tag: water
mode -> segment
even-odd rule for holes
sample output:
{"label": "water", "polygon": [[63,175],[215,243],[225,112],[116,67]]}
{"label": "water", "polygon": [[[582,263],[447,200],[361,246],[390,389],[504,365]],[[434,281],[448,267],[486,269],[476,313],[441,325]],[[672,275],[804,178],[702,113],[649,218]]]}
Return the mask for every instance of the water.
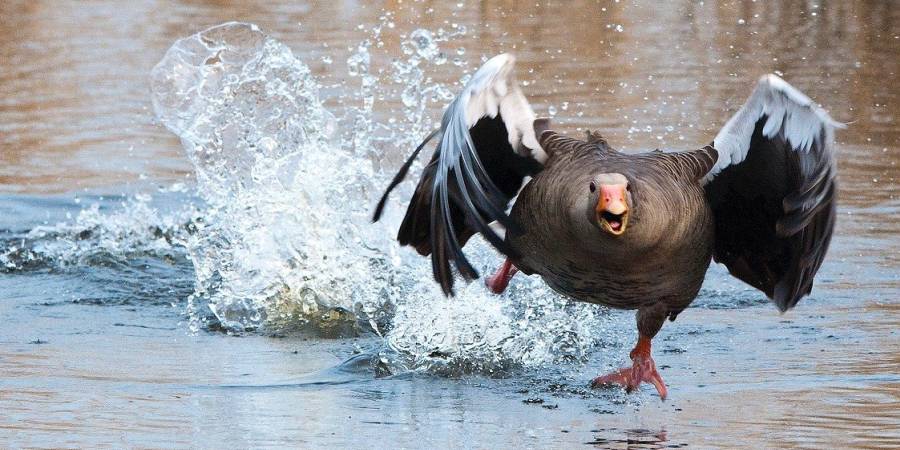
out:
{"label": "water", "polygon": [[[750,2],[697,5],[604,2],[517,10],[504,3],[375,6],[271,4],[236,6],[200,3],[161,7],[149,1],[127,11],[99,3],[80,7],[16,2],[0,5],[0,21],[17,31],[0,42],[0,127],[0,315],[6,319],[0,339],[0,436],[12,446],[236,446],[573,447],[875,447],[900,445],[898,314],[897,162],[900,150],[896,83],[900,42],[897,11],[875,3],[762,5]],[[390,243],[409,185],[395,195],[384,224],[367,225],[373,201],[416,140],[432,128],[444,104],[482,59],[502,51],[517,52],[519,77],[538,114],[551,115],[565,133],[599,128],[620,149],[686,148],[704,143],[742,102],[760,73],[776,70],[851,127],[838,135],[841,200],[837,236],[811,297],[783,317],[757,293],[713,267],[695,306],[663,329],[655,345],[658,364],[671,389],[664,404],[648,388],[635,395],[586,388],[591,377],[623,364],[634,339],[632,314],[566,302],[532,279],[518,277],[504,297],[487,296],[476,283],[445,301],[429,280],[428,262]],[[178,46],[191,51],[165,54],[172,44],[210,26],[238,18],[258,28],[235,24]],[[470,249],[483,272],[501,262],[481,242]],[[587,20],[577,33],[559,33]]]}

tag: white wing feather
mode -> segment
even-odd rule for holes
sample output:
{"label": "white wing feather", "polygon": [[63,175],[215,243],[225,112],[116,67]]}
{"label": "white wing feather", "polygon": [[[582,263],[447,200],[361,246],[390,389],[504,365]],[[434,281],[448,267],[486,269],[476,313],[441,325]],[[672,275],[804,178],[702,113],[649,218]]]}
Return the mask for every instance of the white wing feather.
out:
{"label": "white wing feather", "polygon": [[533,126],[536,116],[514,77],[515,56],[509,54],[500,54],[487,61],[472,77],[460,95],[460,99],[464,102],[464,107],[457,109],[456,113],[465,115],[464,122],[469,129],[484,117],[494,118],[500,113],[507,129],[509,143],[515,150],[523,146],[531,150],[531,156],[541,163],[546,162],[547,156],[538,143]]}
{"label": "white wing feather", "polygon": [[704,179],[706,183],[728,166],[741,163],[747,156],[756,124],[763,116],[768,117],[762,131],[765,137],[773,138],[783,129],[785,137],[794,151],[808,152],[820,135],[821,130],[825,129],[825,139],[832,140],[834,128],[845,128],[843,124],[835,121],[823,110],[813,103],[811,99],[777,76],[770,73],[760,79],[754,91],[738,112],[728,121],[715,138],[714,147],[719,154],[718,161]]}

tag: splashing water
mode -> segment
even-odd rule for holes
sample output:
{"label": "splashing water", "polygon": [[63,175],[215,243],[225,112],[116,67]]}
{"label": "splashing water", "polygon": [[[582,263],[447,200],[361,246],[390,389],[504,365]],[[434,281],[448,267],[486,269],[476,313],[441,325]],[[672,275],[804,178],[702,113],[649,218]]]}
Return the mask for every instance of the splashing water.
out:
{"label": "splashing water", "polygon": [[[445,33],[436,37],[426,30],[414,30],[402,44],[406,59],[392,62],[392,81],[400,85],[406,122],[381,124],[371,118],[379,80],[370,73],[372,40],[364,41],[347,61],[350,75],[361,78],[360,106],[347,111],[340,120],[323,106],[318,82],[288,48],[251,24],[227,23],[177,41],[151,73],[154,109],[161,122],[179,136],[197,174],[198,193],[206,205],[194,231],[183,240],[195,270],[196,288],[188,307],[195,328],[203,325],[197,310],[206,303],[222,325],[231,330],[309,326],[328,336],[328,329],[346,329],[348,324],[364,324],[386,338],[379,362],[390,372],[414,370],[501,372],[508,367],[583,359],[607,326],[605,309],[569,302],[547,289],[538,279],[522,277],[506,296],[492,296],[477,282],[462,288],[456,298],[444,298],[431,280],[428,260],[398,249],[391,239],[398,215],[393,204],[383,224],[368,224],[370,208],[391,174],[380,170],[382,152],[370,137],[376,129],[390,129],[390,139],[406,148],[432,126],[425,104],[452,100],[452,91],[441,84],[425,82],[423,66],[444,64],[447,58],[437,45],[453,37]],[[483,269],[497,262],[496,254],[476,238],[466,248]]]}
{"label": "splashing water", "polygon": [[[184,243],[193,230],[199,212],[189,204],[174,211],[161,211],[153,204],[154,198],[148,194],[138,194],[118,202],[119,210],[107,211],[109,205],[101,206],[101,201],[93,201],[73,217],[69,213],[69,221],[37,226],[20,235],[5,237],[0,255],[0,271],[11,273],[52,268],[63,270],[80,266],[89,266],[125,263],[132,259],[150,257],[169,261],[182,258]],[[111,203],[114,199],[101,198],[102,203]]]}
{"label": "splashing water", "polygon": [[306,66],[295,58],[289,48],[265,35],[254,25],[227,23],[176,42],[152,72],[153,103],[159,119],[180,137],[198,176],[198,191],[209,207],[195,235],[186,242],[197,276],[196,299],[205,300],[226,329],[256,328],[269,321],[297,316],[306,320],[346,319],[345,311],[365,307],[381,296],[386,260],[367,243],[378,236],[361,229],[368,209],[365,194],[372,165],[341,150],[335,140],[336,119],[320,103],[317,84]]}

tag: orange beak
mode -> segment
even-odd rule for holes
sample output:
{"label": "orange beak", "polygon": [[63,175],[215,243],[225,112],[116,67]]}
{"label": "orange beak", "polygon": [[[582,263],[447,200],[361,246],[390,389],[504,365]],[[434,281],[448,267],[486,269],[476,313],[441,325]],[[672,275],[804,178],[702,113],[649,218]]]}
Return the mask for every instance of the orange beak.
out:
{"label": "orange beak", "polygon": [[615,185],[599,185],[599,199],[595,209],[598,222],[603,230],[613,235],[617,236],[623,234],[627,226],[628,220],[628,207],[626,199],[626,190],[627,186],[623,184]]}

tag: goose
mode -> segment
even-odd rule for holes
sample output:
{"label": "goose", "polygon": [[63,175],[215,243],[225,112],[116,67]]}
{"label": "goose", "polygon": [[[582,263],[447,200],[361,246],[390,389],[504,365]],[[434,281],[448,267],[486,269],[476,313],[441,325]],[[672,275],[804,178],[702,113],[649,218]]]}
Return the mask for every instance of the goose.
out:
{"label": "goose", "polygon": [[454,270],[468,282],[480,276],[461,249],[477,233],[507,258],[485,283],[492,292],[502,293],[517,272],[539,275],[554,291],[575,300],[635,311],[638,339],[630,355],[632,365],[592,380],[592,386],[621,385],[629,392],[650,382],[664,401],[668,391],[651,354],[651,341],[668,318],[671,322],[695,300],[712,260],[725,265],[732,276],[763,292],[784,313],[809,293],[828,249],[835,223],[836,169],[833,147],[834,129],[843,127],[805,95],[774,74],[762,76],[743,106],[725,123],[710,145],[687,151],[630,153],[615,151],[599,133],[587,132],[585,140],[553,132],[549,119],[537,118],[514,76],[515,56],[503,53],[486,61],[445,109],[439,129],[428,135],[401,167],[376,206],[372,221],[380,219],[390,192],[405,178],[413,161],[432,139],[437,141],[432,158],[424,168],[399,229],[397,242],[431,258],[433,277],[446,295],[453,295]]}

